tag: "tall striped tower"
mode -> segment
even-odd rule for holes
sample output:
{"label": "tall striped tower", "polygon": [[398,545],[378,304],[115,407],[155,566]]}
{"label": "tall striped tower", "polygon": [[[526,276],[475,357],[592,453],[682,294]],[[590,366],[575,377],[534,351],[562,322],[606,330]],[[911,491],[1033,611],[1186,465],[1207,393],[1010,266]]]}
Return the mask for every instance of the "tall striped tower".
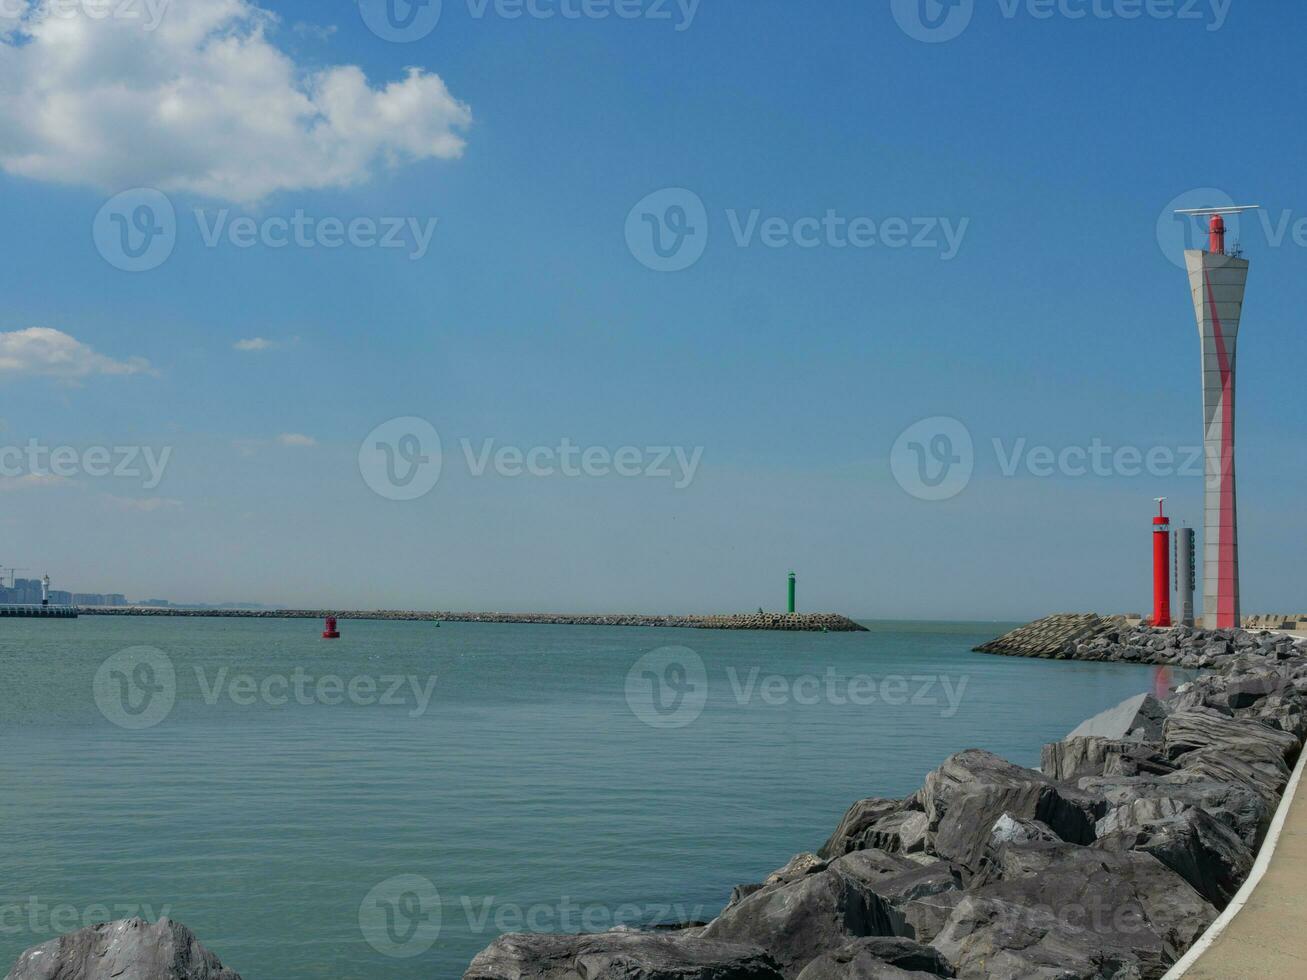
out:
{"label": "tall striped tower", "polygon": [[1240,607],[1235,467],[1235,382],[1236,348],[1249,265],[1241,256],[1226,254],[1224,214],[1237,213],[1247,208],[1225,208],[1200,211],[1211,216],[1208,250],[1194,249],[1184,252],[1201,345],[1205,451],[1205,501],[1203,555],[1203,625],[1207,628],[1234,628],[1240,626]]}

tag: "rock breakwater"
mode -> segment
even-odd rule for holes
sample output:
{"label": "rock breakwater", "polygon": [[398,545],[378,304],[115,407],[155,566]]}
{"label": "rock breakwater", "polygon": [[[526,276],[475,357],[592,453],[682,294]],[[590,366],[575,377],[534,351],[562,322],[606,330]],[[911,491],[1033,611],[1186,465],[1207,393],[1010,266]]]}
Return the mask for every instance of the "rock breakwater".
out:
{"label": "rock breakwater", "polygon": [[696,615],[583,614],[511,613],[384,610],[278,609],[192,609],[168,607],[126,606],[122,607],[81,607],[80,612],[87,615],[212,617],[235,618],[294,618],[321,619],[332,614],[340,620],[436,621],[519,624],[675,627],[705,629],[834,632],[866,631],[866,627],[845,616],[831,613],[775,613]]}
{"label": "rock breakwater", "polygon": [[1102,617],[1092,614],[1058,614],[1028,624],[976,648],[976,652],[1039,658],[1121,662],[1194,668],[1219,668],[1245,653],[1284,659],[1295,650],[1295,637],[1286,634],[1240,630],[1210,630],[1183,626],[1159,629],[1141,625],[1131,626],[1120,616]]}

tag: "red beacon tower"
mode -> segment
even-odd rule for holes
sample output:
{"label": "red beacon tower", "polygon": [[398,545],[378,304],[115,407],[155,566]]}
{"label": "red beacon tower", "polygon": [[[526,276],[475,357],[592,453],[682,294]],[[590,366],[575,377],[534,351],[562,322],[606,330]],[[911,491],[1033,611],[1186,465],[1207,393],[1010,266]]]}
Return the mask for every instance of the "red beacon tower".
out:
{"label": "red beacon tower", "polygon": [[1170,529],[1169,520],[1164,513],[1164,497],[1155,498],[1158,505],[1158,514],[1153,520],[1153,579],[1154,593],[1152,627],[1172,627],[1170,608]]}
{"label": "red beacon tower", "polygon": [[324,629],[322,633],[322,638],[327,639],[332,639],[339,638],[340,634],[337,628],[337,620],[335,616],[328,616],[325,618]]}

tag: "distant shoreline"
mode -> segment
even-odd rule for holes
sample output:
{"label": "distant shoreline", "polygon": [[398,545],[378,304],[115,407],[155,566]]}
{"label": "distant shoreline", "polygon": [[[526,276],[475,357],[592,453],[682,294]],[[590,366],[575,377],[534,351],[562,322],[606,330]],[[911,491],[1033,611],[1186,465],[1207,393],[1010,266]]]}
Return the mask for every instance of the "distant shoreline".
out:
{"label": "distant shoreline", "polygon": [[711,615],[571,614],[418,611],[404,610],[262,609],[192,609],[165,607],[77,607],[81,615],[318,619],[333,615],[339,620],[373,620],[467,622],[515,624],[671,627],[709,629],[816,632],[866,632],[866,627],[843,615],[830,613],[767,613]]}

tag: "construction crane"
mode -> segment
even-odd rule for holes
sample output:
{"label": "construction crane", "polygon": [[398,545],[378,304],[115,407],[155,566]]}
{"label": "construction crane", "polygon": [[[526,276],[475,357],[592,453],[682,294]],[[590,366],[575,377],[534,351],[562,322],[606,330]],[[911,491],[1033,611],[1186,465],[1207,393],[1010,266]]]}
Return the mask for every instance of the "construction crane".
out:
{"label": "construction crane", "polygon": [[10,588],[16,587],[16,579],[14,573],[20,570],[26,571],[31,569],[24,567],[0,566],[0,584],[2,584],[3,572],[7,570],[10,574]]}

